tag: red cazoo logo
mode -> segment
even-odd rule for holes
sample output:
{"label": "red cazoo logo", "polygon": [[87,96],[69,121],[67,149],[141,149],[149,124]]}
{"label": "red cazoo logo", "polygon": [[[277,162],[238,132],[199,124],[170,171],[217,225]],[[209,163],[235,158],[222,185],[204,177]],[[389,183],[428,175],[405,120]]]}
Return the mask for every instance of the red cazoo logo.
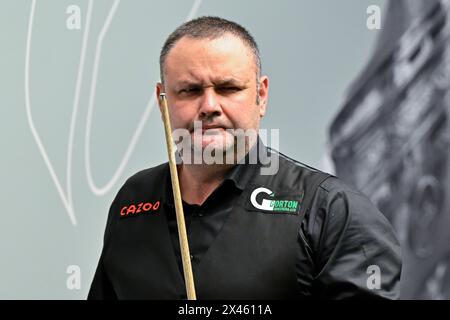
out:
{"label": "red cazoo logo", "polygon": [[153,203],[151,202],[142,202],[138,204],[130,204],[132,205],[122,207],[121,211],[120,212],[120,216],[123,217],[131,216],[140,214],[151,211],[157,211],[160,205],[160,201],[159,200]]}

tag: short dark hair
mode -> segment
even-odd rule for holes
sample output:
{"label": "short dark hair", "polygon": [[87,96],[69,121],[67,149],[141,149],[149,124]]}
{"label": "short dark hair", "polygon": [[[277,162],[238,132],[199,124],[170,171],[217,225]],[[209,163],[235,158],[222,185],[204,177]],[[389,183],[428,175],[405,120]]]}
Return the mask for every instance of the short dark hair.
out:
{"label": "short dark hair", "polygon": [[216,39],[228,33],[240,38],[244,44],[247,45],[253,54],[257,71],[257,84],[259,76],[261,73],[261,62],[259,50],[256,42],[249,32],[243,27],[237,23],[219,17],[211,16],[204,16],[189,21],[183,24],[170,34],[166,40],[162,48],[159,61],[160,67],[160,73],[161,81],[164,83],[163,67],[167,56],[178,40],[186,36],[187,37],[202,39]]}

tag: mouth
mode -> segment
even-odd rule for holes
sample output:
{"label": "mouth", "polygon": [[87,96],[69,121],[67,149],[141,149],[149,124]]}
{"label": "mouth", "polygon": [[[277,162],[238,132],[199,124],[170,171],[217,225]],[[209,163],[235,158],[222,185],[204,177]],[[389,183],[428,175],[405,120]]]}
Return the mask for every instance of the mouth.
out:
{"label": "mouth", "polygon": [[221,126],[202,126],[202,132],[205,132],[207,130],[224,129],[222,126]]}
{"label": "mouth", "polygon": [[200,129],[202,133],[206,132],[208,130],[215,131],[220,129],[221,130],[225,130],[226,128],[222,126],[218,125],[204,125],[200,128],[195,128],[190,129],[190,133],[194,133],[192,132],[197,131],[195,129],[199,130]]}
{"label": "mouth", "polygon": [[223,127],[204,127],[206,128],[202,128],[202,135],[207,136],[213,136],[222,135],[222,133],[224,129]]}

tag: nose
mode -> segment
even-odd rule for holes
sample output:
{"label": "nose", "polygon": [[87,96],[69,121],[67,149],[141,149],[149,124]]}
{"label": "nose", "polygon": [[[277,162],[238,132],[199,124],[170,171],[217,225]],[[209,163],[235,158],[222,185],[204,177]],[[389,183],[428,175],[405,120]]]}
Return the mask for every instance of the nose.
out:
{"label": "nose", "polygon": [[216,93],[213,87],[206,87],[204,89],[200,104],[199,115],[200,120],[204,121],[221,115],[222,111],[221,112],[221,107]]}

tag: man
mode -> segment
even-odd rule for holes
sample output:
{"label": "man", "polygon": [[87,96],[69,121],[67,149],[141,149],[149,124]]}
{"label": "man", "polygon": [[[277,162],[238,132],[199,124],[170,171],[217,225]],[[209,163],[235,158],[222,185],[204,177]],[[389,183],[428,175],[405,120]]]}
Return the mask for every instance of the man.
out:
{"label": "man", "polygon": [[[187,228],[197,299],[288,299],[310,297],[335,299],[354,298],[398,298],[401,264],[399,244],[389,223],[365,196],[349,188],[336,178],[303,165],[265,146],[259,136],[245,135],[243,147],[238,148],[238,130],[257,132],[261,118],[265,115],[268,97],[269,79],[260,74],[261,66],[258,48],[250,34],[238,24],[216,17],[201,17],[184,24],[174,31],[165,42],[160,57],[161,81],[156,88],[157,96],[164,92],[167,98],[172,129],[187,132],[179,148],[177,166]],[[111,206],[104,236],[104,246],[89,294],[88,299],[185,299],[186,295],[168,163],[136,173],[121,188]],[[208,148],[217,161],[213,163],[203,157],[200,162],[192,161],[196,154],[205,155]],[[248,161],[256,153],[256,162]]]}

